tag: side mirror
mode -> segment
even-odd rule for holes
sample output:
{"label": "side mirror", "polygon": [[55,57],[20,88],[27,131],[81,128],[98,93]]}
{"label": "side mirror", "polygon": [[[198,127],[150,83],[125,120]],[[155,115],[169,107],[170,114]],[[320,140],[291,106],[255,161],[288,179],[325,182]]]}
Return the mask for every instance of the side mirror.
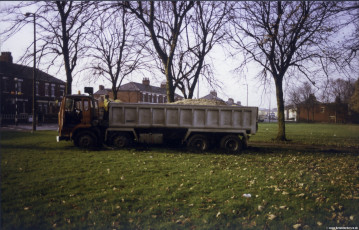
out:
{"label": "side mirror", "polygon": [[85,87],[84,90],[84,92],[89,94],[91,97],[93,94],[93,87]]}

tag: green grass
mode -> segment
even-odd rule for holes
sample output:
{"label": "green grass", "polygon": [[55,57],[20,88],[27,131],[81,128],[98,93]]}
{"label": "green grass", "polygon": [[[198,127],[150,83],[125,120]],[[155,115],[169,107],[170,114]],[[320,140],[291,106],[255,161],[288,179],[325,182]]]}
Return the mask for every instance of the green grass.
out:
{"label": "green grass", "polygon": [[[22,132],[1,132],[1,229],[182,229],[196,228],[201,229],[265,229],[293,229],[293,225],[300,224],[302,228],[319,229],[334,226],[359,226],[359,154],[331,154],[312,151],[302,152],[297,150],[249,149],[238,155],[227,155],[219,153],[193,154],[184,150],[152,147],[123,150],[104,149],[97,151],[88,151],[77,149],[69,142],[55,143],[56,132],[48,131],[39,131],[34,134]],[[244,193],[251,193],[251,198],[243,198]]]}
{"label": "green grass", "polygon": [[[311,145],[323,145],[327,146],[350,147],[359,148],[359,125],[352,125],[330,124],[322,124],[314,123],[316,124],[298,123],[286,123],[286,133],[287,139],[289,139],[291,144],[292,143]],[[252,136],[250,140],[258,142],[272,142],[276,136],[278,129],[277,123],[259,123],[259,128],[257,134]]]}

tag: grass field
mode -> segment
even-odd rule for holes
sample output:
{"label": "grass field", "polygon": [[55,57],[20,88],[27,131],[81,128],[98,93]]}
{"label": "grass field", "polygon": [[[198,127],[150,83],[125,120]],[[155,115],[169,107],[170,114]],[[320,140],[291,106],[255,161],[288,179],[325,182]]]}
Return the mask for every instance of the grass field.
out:
{"label": "grass field", "polygon": [[[123,150],[102,149],[98,151],[88,151],[77,149],[69,142],[55,143],[56,131],[39,131],[34,134],[22,132],[1,132],[1,229],[187,229],[191,228],[204,229],[323,229],[336,226],[359,227],[359,153],[327,153],[313,151],[279,150],[260,148],[249,149],[238,155],[226,155],[219,152],[214,153],[194,154],[181,149],[158,148],[154,147]],[[328,144],[320,138],[319,128],[327,126],[317,126],[312,132],[316,138],[309,138],[307,128],[294,125],[288,128],[288,136],[296,143]],[[323,134],[330,145],[338,140],[346,141],[344,146],[354,146],[358,136],[358,126],[337,126],[333,131],[344,129],[353,130],[350,135],[343,131],[335,133],[339,139],[329,138],[333,133]],[[270,133],[276,127],[272,124],[260,124],[260,133],[252,140],[259,141],[270,141]],[[294,130],[301,128],[303,135],[294,136]],[[250,194],[251,198],[245,198],[242,194]]]}
{"label": "grass field", "polygon": [[[359,125],[326,124],[321,124],[313,123],[315,124],[297,123],[290,123],[286,125],[286,131],[287,139],[291,140],[286,144],[294,143],[310,145],[322,145],[329,146],[348,147],[359,148]],[[267,142],[273,142],[272,139],[276,137],[277,132],[278,128],[276,123],[260,123],[259,128],[257,134],[252,137],[250,141]]]}

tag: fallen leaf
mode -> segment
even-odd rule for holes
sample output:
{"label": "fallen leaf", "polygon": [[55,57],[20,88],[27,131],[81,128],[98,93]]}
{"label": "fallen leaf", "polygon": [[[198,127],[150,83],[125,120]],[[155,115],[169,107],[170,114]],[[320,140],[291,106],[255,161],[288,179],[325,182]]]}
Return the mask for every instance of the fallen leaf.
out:
{"label": "fallen leaf", "polygon": [[242,196],[246,198],[251,198],[251,194],[243,194]]}
{"label": "fallen leaf", "polygon": [[296,197],[304,197],[306,195],[303,193],[296,195]]}
{"label": "fallen leaf", "polygon": [[277,216],[273,214],[269,214],[268,216],[268,220],[274,220]]}

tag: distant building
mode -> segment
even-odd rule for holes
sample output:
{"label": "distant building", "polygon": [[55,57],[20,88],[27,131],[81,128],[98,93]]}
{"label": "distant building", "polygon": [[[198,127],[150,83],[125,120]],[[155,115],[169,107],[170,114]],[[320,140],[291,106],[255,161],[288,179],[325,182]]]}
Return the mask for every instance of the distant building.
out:
{"label": "distant building", "polygon": [[[150,85],[150,80],[147,78],[143,78],[142,84],[135,82],[130,82],[121,86],[117,94],[117,98],[123,102],[130,103],[167,103],[166,83],[161,83],[160,87]],[[103,102],[105,95],[109,95],[109,97],[113,99],[113,94],[111,89],[106,88],[101,84],[98,91],[94,93],[95,98],[99,100],[100,104]],[[179,95],[175,94],[175,102],[184,98]]]}
{"label": "distant building", "polygon": [[211,93],[201,98],[202,99],[210,100],[214,100],[224,102],[224,100],[223,100],[217,96],[217,92],[214,90],[213,90],[209,92]]}
{"label": "distant building", "polygon": [[[18,115],[19,122],[27,122],[29,119],[29,115],[32,115],[33,87],[32,89],[33,81],[33,67],[30,67],[13,63],[11,52],[2,52],[0,58],[0,91],[1,89],[0,98],[0,124],[15,122],[15,115]],[[62,99],[65,91],[65,82],[54,77],[40,70],[37,70],[36,92],[37,110],[39,116],[38,119],[46,122],[51,120],[55,123],[59,107],[56,101]]]}
{"label": "distant building", "polygon": [[232,105],[241,106],[241,102],[239,101],[238,101],[235,103],[233,98],[229,98],[226,103],[228,105]]}
{"label": "distant building", "polygon": [[284,112],[285,120],[288,121],[297,121],[297,110],[295,106],[291,105],[287,105],[286,107],[285,105]]}
{"label": "distant building", "polygon": [[241,106],[241,102],[239,101],[236,103],[235,103],[233,98],[229,98],[228,101],[225,102],[225,101],[217,96],[217,92],[214,90],[210,91],[210,94],[207,95],[199,99],[213,100],[225,103],[228,105],[232,105]]}
{"label": "distant building", "polygon": [[355,122],[356,118],[355,117],[359,114],[354,114],[354,112],[350,111],[348,104],[344,103],[318,103],[309,108],[304,105],[297,105],[297,116],[299,122],[314,122],[337,123],[350,123]]}
{"label": "distant building", "polygon": [[266,108],[259,108],[258,114],[258,118],[260,122],[277,122],[278,118],[278,112],[277,108],[268,109]]}

